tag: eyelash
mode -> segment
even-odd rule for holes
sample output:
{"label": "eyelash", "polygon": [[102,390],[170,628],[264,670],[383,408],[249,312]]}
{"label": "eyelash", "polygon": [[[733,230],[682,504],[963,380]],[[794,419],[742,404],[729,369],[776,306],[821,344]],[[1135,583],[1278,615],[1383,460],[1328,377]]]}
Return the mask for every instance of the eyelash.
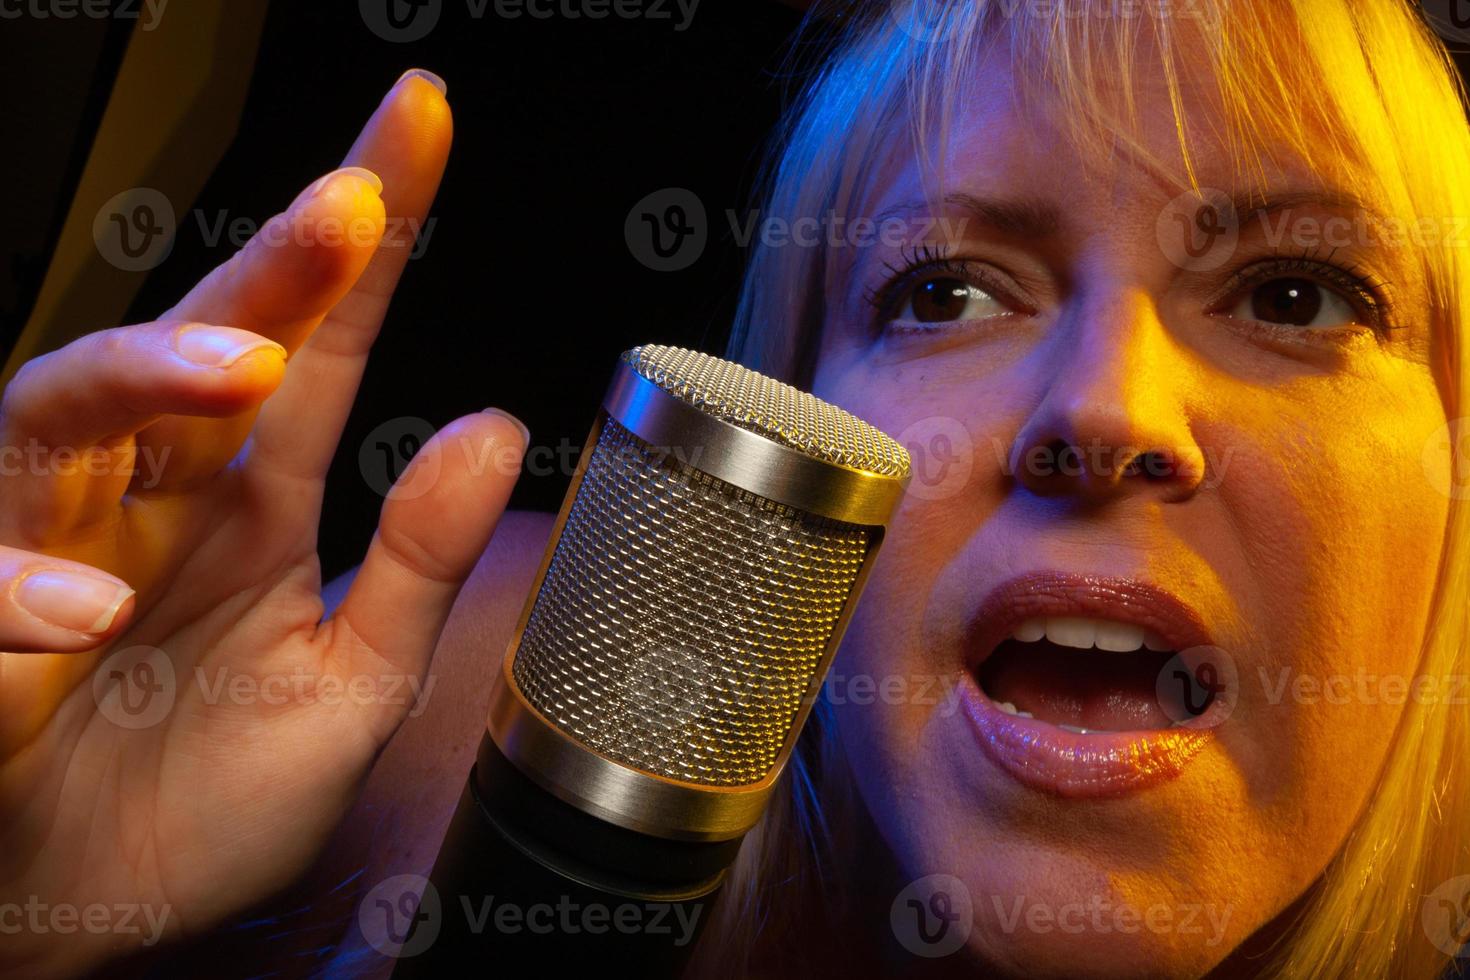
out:
{"label": "eyelash", "polygon": [[1014,287],[1007,285],[1002,278],[982,265],[943,254],[928,243],[918,247],[901,249],[902,263],[898,266],[885,262],[884,266],[891,275],[886,281],[865,291],[862,298],[876,310],[876,327],[880,329],[896,314],[907,291],[923,279],[947,275],[968,283],[972,282],[997,300],[1008,305],[1021,308],[1019,312],[1027,314],[1034,313],[1034,309],[1016,296]]}
{"label": "eyelash", "polygon": [[[1299,256],[1261,260],[1235,273],[1219,291],[1209,305],[1213,308],[1236,300],[1246,291],[1271,280],[1281,278],[1304,278],[1333,288],[1344,296],[1368,322],[1361,324],[1385,335],[1397,329],[1394,319],[1394,307],[1388,292],[1392,284],[1353,264],[1339,265],[1331,263],[1314,252],[1305,252]],[[1311,328],[1283,327],[1296,334],[1313,333]],[[1317,332],[1328,333],[1341,328],[1318,328]]]}
{"label": "eyelash", "polygon": [[[1311,252],[1296,256],[1260,260],[1233,274],[1208,305],[1213,308],[1238,299],[1244,291],[1277,278],[1300,277],[1337,289],[1363,314],[1374,331],[1385,335],[1399,329],[1394,320],[1394,306],[1388,291],[1392,284],[1352,264],[1336,265]],[[864,292],[862,299],[875,309],[875,332],[888,327],[911,288],[924,279],[947,275],[976,285],[1000,302],[1017,308],[1022,315],[1035,314],[1035,309],[1017,297],[1013,289],[983,265],[949,256],[927,244],[900,252],[903,262],[897,266],[884,262],[890,278]],[[1282,327],[1295,334],[1330,333],[1341,328],[1320,328]]]}

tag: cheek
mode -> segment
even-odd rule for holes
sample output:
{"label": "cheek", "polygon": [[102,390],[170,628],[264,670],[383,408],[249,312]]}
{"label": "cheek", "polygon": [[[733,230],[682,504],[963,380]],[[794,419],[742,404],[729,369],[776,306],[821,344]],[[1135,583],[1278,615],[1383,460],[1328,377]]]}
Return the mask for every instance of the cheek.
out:
{"label": "cheek", "polygon": [[838,711],[841,731],[859,734],[864,744],[861,756],[903,756],[938,692],[953,685],[927,660],[922,640],[928,599],[932,593],[941,562],[932,561],[923,539],[916,534],[906,534],[901,520],[892,525],[846,633],[826,685],[826,695]]}
{"label": "cheek", "polygon": [[888,532],[828,680],[827,695],[833,703],[836,732],[857,788],[884,844],[905,869],[968,867],[968,861],[939,843],[986,826],[993,817],[976,804],[971,760],[957,771],[951,767],[956,752],[950,723],[957,717],[960,674],[955,645],[974,606],[973,545],[1002,502],[1001,474],[1010,448],[1000,420],[1016,410],[1000,386],[975,384],[914,365],[859,367],[817,389],[818,396],[831,399],[893,436],[910,451],[913,469],[909,487]]}
{"label": "cheek", "polygon": [[904,573],[932,582],[934,569],[955,559],[1003,502],[1004,480],[1013,441],[1035,396],[1026,393],[1023,381],[994,370],[980,377],[969,358],[876,364],[857,358],[832,357],[816,378],[815,393],[838,404],[891,435],[910,452],[912,477],[884,547],[891,564],[902,567]]}
{"label": "cheek", "polygon": [[[910,484],[890,526],[834,668],[835,691],[854,684],[889,685],[889,695],[878,695],[870,705],[858,704],[855,695],[837,706],[854,709],[842,730],[861,732],[866,751],[911,758],[920,731],[935,706],[919,691],[952,692],[957,679],[953,650],[931,641],[937,635],[951,638],[963,631],[960,623],[943,620],[965,615],[974,597],[938,591],[940,583],[962,576],[967,551],[1000,502],[1000,476],[1011,444],[989,420],[1004,417],[1007,397],[998,388],[945,374],[943,365],[901,364],[873,365],[860,361],[846,367],[831,367],[842,359],[830,357],[815,386],[815,393],[838,404],[893,436],[909,451],[912,463]],[[983,418],[988,431],[977,428]]]}
{"label": "cheek", "polygon": [[1420,393],[1433,390],[1406,384],[1353,385],[1351,391],[1330,391],[1318,382],[1310,397],[1251,399],[1251,404],[1216,405],[1202,417],[1221,421],[1202,424],[1195,433],[1219,466],[1216,506],[1205,508],[1190,537],[1236,601],[1241,621],[1236,658],[1241,683],[1239,704],[1222,741],[1239,774],[1243,798],[1251,800],[1263,829],[1322,843],[1296,852],[1304,873],[1322,864],[1365,805],[1413,687],[1436,681],[1419,678],[1419,657],[1435,583],[1448,503],[1423,466],[1424,449],[1443,419],[1437,401]]}

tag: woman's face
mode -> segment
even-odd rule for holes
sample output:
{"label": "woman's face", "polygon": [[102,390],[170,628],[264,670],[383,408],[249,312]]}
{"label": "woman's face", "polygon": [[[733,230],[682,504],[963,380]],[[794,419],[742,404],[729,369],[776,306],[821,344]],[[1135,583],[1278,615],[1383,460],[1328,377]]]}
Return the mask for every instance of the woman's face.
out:
{"label": "woman's face", "polygon": [[[964,947],[999,971],[1038,976],[1200,975],[1282,911],[1320,875],[1370,798],[1406,700],[1460,695],[1446,679],[1415,677],[1447,514],[1445,462],[1431,449],[1446,420],[1429,360],[1425,294],[1409,250],[1363,219],[1348,193],[1283,160],[1243,183],[1215,141],[1220,115],[1201,94],[1185,92],[1199,184],[1267,210],[1200,211],[1182,187],[1121,152],[1106,160],[1082,155],[1045,116],[1013,107],[1004,64],[979,68],[943,151],[948,238],[928,217],[916,162],[896,156],[862,205],[879,230],[906,219],[906,246],[881,233],[837,252],[814,389],[898,437],[914,452],[915,474],[832,674],[838,736],[865,805],[903,877],[893,883],[895,935],[911,949],[922,926],[932,940],[946,908],[961,934],[965,894],[932,899],[933,874],[959,878],[974,916]],[[1146,88],[1139,93],[1144,142],[1160,160],[1180,161],[1167,94]]]}

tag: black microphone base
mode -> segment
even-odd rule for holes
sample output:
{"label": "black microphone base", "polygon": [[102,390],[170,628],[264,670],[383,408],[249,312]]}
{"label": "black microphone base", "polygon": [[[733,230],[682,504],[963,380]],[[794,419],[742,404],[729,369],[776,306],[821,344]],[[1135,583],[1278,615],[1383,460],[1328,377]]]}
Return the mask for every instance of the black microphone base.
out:
{"label": "black microphone base", "polygon": [[559,976],[575,970],[609,970],[651,978],[680,976],[709,917],[727,866],[733,861],[741,841],[691,842],[668,840],[627,830],[590,816],[546,792],[515,768],[486,736],[447,833],[394,974],[395,980],[424,977],[482,976],[524,966]]}

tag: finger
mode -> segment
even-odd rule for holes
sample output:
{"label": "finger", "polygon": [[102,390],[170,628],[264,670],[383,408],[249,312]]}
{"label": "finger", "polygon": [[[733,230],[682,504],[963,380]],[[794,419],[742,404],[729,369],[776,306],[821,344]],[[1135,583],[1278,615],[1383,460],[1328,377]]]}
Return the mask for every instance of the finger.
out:
{"label": "finger", "polygon": [[386,95],[343,163],[367,168],[383,177],[387,222],[382,242],[365,271],[296,355],[282,388],[263,409],[252,442],[250,466],[253,470],[320,479],[328,468],[356,394],[370,349],[381,327],[392,295],[414,248],[417,235],[428,233],[427,216],[445,168],[452,139],[452,120],[442,79],[416,69],[404,75]]}
{"label": "finger", "polygon": [[134,593],[124,582],[97,569],[82,564],[0,546],[0,616],[0,651],[66,653],[93,649],[124,627],[133,613]]}
{"label": "finger", "polygon": [[[494,410],[457,420],[428,442],[401,476],[384,505],[378,529],[363,564],[336,614],[326,623],[338,668],[353,676],[384,676],[422,678],[459,589],[481,555],[504,509],[517,476],[527,439],[523,425],[511,417]],[[411,706],[378,704],[368,725],[379,745],[387,739]]]}
{"label": "finger", "polygon": [[[384,214],[378,177],[360,168],[335,171],[302,192],[286,211],[268,221],[242,250],[211,273],[161,319],[223,324],[255,332],[295,352],[326,313],[348,292],[373,256],[383,232]],[[254,410],[217,420],[166,418],[140,436],[139,443],[161,453],[166,446],[171,455],[167,487],[183,487],[214,474],[236,456],[254,424]]]}
{"label": "finger", "polygon": [[[258,405],[279,383],[285,372],[285,350],[276,342],[247,331],[201,323],[148,323],[96,332],[25,364],[7,387],[0,402],[0,479],[5,507],[0,510],[0,540],[36,547],[98,520],[115,510],[139,469],[133,435],[164,415],[228,417]],[[148,457],[150,475],[166,461]]]}
{"label": "finger", "polygon": [[377,174],[358,166],[334,170],[305,188],[283,212],[270,218],[240,251],[212,271],[169,311],[165,318],[225,323],[269,336],[294,352],[322,318],[350,289],[373,256],[382,237],[382,181]]}

